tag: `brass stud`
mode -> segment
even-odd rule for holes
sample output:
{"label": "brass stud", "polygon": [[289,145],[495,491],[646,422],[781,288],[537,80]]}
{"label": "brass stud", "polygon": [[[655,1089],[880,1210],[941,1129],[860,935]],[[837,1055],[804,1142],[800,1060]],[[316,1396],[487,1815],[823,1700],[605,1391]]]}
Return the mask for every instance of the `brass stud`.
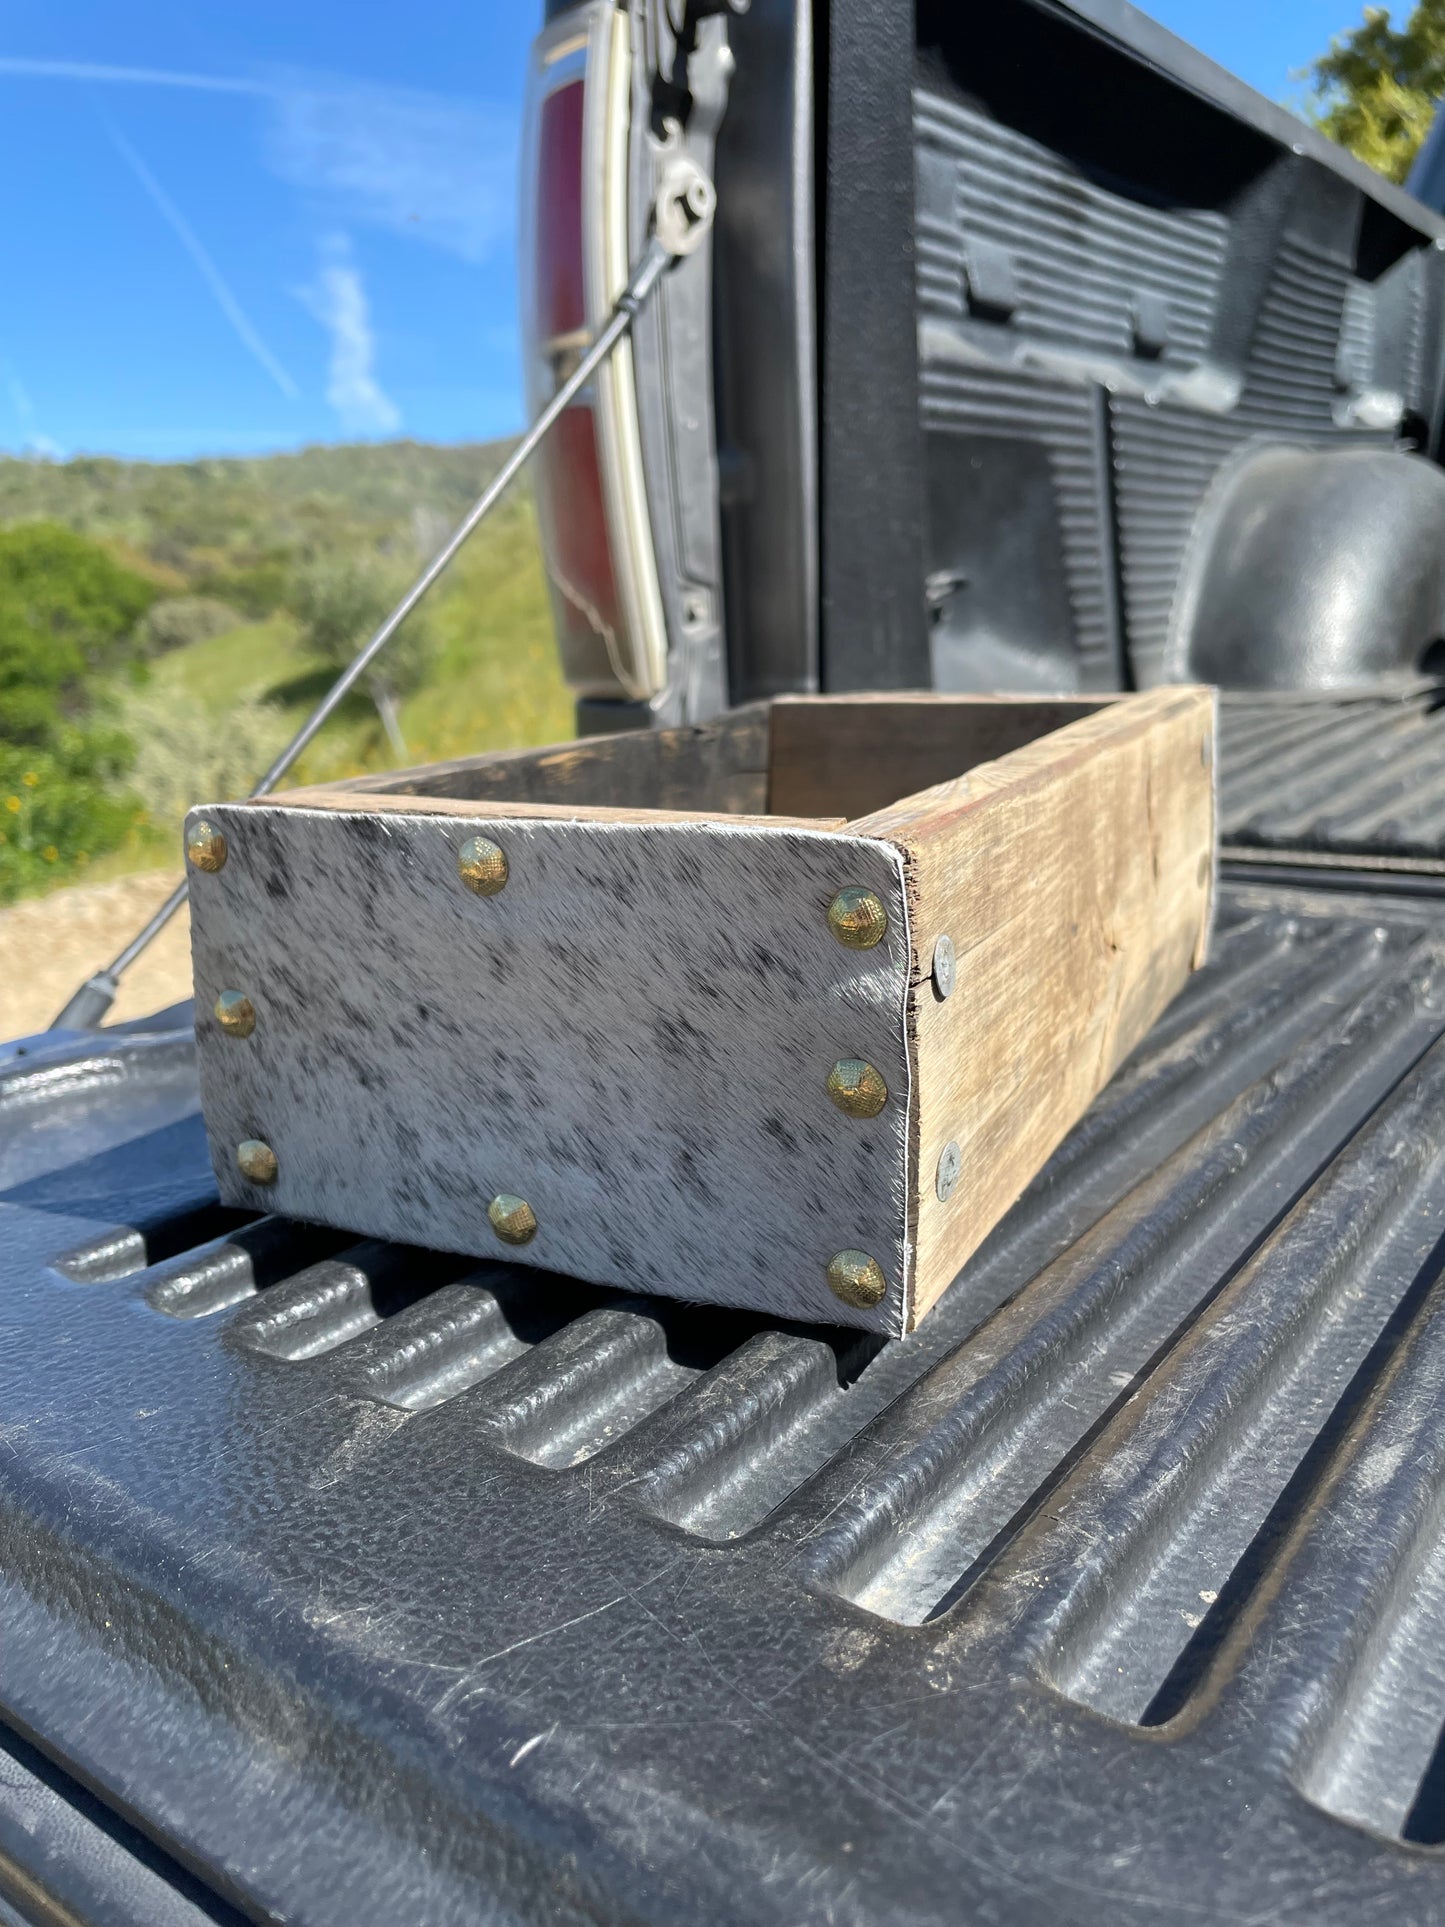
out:
{"label": "brass stud", "polygon": [[479,896],[490,897],[500,892],[508,882],[509,868],[506,856],[498,844],[486,837],[476,836],[464,843],[458,854],[458,869],[462,880],[468,889]]}
{"label": "brass stud", "polygon": [[873,891],[858,887],[849,887],[838,892],[831,901],[827,915],[829,925],[835,937],[848,948],[868,949],[876,946],[886,934],[888,919],[883,903]]}
{"label": "brass stud", "polygon": [[488,1218],[496,1235],[507,1244],[519,1246],[529,1243],[537,1232],[538,1222],[532,1207],[524,1199],[512,1194],[497,1194],[488,1206]]}
{"label": "brass stud", "polygon": [[249,1139],[242,1141],[236,1148],[236,1162],[242,1176],[254,1184],[269,1185],[276,1181],[279,1169],[277,1156],[268,1144],[260,1140]]}
{"label": "brass stud", "polygon": [[854,1058],[836,1061],[825,1081],[828,1095],[839,1110],[852,1117],[869,1118],[877,1116],[886,1106],[889,1096],[887,1085],[876,1067],[864,1060]]}
{"label": "brass stud", "polygon": [[880,1303],[886,1294],[888,1287],[886,1276],[876,1260],[864,1252],[854,1249],[845,1249],[835,1254],[827,1265],[827,1282],[834,1295],[845,1304],[856,1309],[871,1309]]}
{"label": "brass stud", "polygon": [[225,990],[218,996],[214,1008],[215,1017],[222,1030],[229,1036],[241,1039],[249,1037],[255,1028],[256,1016],[253,1004],[245,993],[234,990]]}
{"label": "brass stud", "polygon": [[192,865],[202,871],[213,873],[220,871],[227,861],[228,848],[225,836],[206,820],[198,820],[188,829],[186,841],[186,854]]}

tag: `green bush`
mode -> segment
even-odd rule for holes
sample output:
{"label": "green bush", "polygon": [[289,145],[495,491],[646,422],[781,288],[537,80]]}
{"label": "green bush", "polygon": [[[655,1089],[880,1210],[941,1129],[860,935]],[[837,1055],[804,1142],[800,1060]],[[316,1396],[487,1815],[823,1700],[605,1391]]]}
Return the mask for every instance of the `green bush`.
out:
{"label": "green bush", "polygon": [[178,849],[182,816],[194,805],[231,800],[246,795],[290,734],[287,718],[275,705],[246,695],[233,699],[220,719],[200,697],[186,690],[173,690],[165,694],[143,687],[126,696],[119,719],[135,750],[130,783],[153,826],[169,835],[173,829]]}
{"label": "green bush", "polygon": [[126,736],[93,713],[91,678],[139,663],[133,631],[157,595],[154,585],[116,562],[104,549],[59,525],[38,521],[0,530],[0,900],[8,900],[77,868],[123,841],[138,807],[123,785],[133,752]]}
{"label": "green bush", "polygon": [[212,596],[180,595],[164,597],[156,601],[141,620],[135,634],[136,647],[146,655],[158,655],[215,637],[241,625],[245,618],[231,605]]}
{"label": "green bush", "polygon": [[119,845],[138,820],[139,805],[123,786],[130,755],[129,741],[115,730],[62,728],[46,748],[26,748],[0,743],[0,902],[8,902],[54,883],[63,875],[84,870],[92,857]]}

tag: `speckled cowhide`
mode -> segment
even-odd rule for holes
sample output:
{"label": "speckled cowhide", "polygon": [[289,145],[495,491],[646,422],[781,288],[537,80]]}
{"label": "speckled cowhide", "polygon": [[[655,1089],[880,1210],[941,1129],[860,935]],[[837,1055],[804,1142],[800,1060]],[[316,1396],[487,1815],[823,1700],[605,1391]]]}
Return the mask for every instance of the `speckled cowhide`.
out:
{"label": "speckled cowhide", "polygon": [[[898,1333],[907,1321],[909,1059],[904,1030],[910,943],[899,850],[870,837],[760,821],[615,820],[469,813],[468,804],[391,798],[386,810],[336,797],[327,805],[226,805],[202,812],[228,841],[223,869],[191,872],[200,1079],[212,1154],[224,1201],[389,1238],[491,1257],[620,1287]],[[874,950],[848,950],[829,933],[827,904],[849,884],[873,889],[888,910],[888,935]],[[863,1057],[880,1069],[894,1099],[872,1120],[844,1116],[825,1091],[832,1064]],[[872,1310],[843,1307],[826,1283],[829,1257],[847,1247],[871,1253],[889,1277],[888,1295]],[[506,851],[509,881],[495,897],[473,896],[458,876],[458,849],[481,829]],[[531,1244],[500,1246],[487,1215],[499,1192],[527,1199],[539,1224]],[[244,991],[257,1015],[249,1037],[227,1035],[212,1013],[224,990]],[[276,1182],[261,1187],[240,1175],[236,1146],[260,1138],[276,1152]]]}

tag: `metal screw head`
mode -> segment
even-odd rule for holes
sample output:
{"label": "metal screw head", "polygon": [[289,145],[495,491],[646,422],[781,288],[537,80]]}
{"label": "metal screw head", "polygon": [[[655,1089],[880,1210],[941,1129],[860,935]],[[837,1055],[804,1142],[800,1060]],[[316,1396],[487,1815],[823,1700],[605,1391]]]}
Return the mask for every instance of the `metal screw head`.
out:
{"label": "metal screw head", "polygon": [[483,836],[475,836],[465,842],[458,853],[458,869],[462,880],[468,889],[479,896],[490,897],[500,892],[508,881],[509,869],[506,855],[497,843]]}
{"label": "metal screw head", "polygon": [[277,1156],[268,1144],[260,1140],[249,1139],[241,1142],[236,1148],[236,1163],[243,1177],[254,1184],[269,1185],[276,1181],[279,1169]]}
{"label": "metal screw head", "polygon": [[854,1249],[846,1249],[834,1254],[827,1265],[827,1282],[834,1295],[845,1304],[855,1309],[870,1309],[882,1301],[888,1289],[886,1276],[877,1262],[867,1253]]}
{"label": "metal screw head", "polygon": [[503,1242],[517,1246],[528,1244],[538,1231],[538,1221],[532,1208],[524,1199],[512,1194],[497,1194],[488,1206],[488,1217],[494,1231]]}
{"label": "metal screw head", "polygon": [[241,1039],[248,1037],[255,1028],[256,1015],[253,1004],[245,993],[234,990],[224,990],[217,999],[214,1008],[215,1017],[222,1030],[229,1036]]}
{"label": "metal screw head", "polygon": [[955,1189],[961,1174],[961,1152],[957,1141],[950,1141],[943,1149],[939,1157],[936,1172],[936,1195],[940,1201],[946,1202]]}
{"label": "metal screw head", "polygon": [[951,938],[946,933],[937,939],[934,949],[932,964],[932,975],[936,993],[941,1000],[949,997],[955,988],[957,977],[957,963],[955,947]]}
{"label": "metal screw head", "polygon": [[847,1115],[859,1118],[870,1118],[878,1115],[888,1103],[889,1092],[881,1073],[868,1061],[854,1058],[836,1061],[825,1081],[828,1095],[836,1106]]}
{"label": "metal screw head", "polygon": [[188,828],[186,840],[186,854],[191,864],[197,869],[212,873],[220,871],[227,860],[228,848],[225,835],[205,820],[198,820]]}
{"label": "metal screw head", "polygon": [[868,949],[876,946],[886,933],[888,921],[886,910],[874,891],[858,887],[848,887],[838,892],[831,901],[827,915],[829,926],[836,938],[848,948]]}

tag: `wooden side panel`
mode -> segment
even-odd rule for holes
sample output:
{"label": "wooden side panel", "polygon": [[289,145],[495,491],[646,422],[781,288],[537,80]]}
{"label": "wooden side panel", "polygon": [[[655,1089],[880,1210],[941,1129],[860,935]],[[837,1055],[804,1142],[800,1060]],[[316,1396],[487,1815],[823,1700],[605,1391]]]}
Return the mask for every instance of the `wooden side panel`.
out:
{"label": "wooden side panel", "polygon": [[371,794],[422,795],[476,801],[756,814],[767,811],[768,705],[760,703],[737,709],[716,722],[697,727],[634,731],[531,750],[496,753],[347,781],[326,787]]}
{"label": "wooden side panel", "polygon": [[[1214,888],[1213,693],[1171,687],[1110,707],[1012,755],[851,825],[860,834],[889,836],[906,852],[914,950],[910,1020],[916,1056],[917,1275],[911,1318],[921,1317],[1046,1160],[1121,1062],[1205,957]],[[931,979],[933,946],[946,933],[957,952],[957,985],[947,1000],[938,998]],[[940,1155],[951,1141],[959,1146],[962,1176],[946,1202],[934,1185]]]}
{"label": "wooden side panel", "polygon": [[[902,857],[891,845],[846,834],[735,822],[677,822],[636,812],[579,820],[575,812],[504,815],[494,806],[330,795],[324,807],[234,804],[205,810],[229,842],[223,869],[191,874],[199,1065],[206,1122],[223,1198],[232,1203],[538,1268],[612,1286],[893,1333],[903,1330],[907,1274],[909,1066],[905,1024],[909,958]],[[848,884],[875,890],[888,909],[888,934],[874,950],[848,950],[829,933],[827,905]],[[856,1056],[879,1067],[891,1098],[875,1118],[846,1117],[828,1098],[826,1077],[836,1060]],[[852,1247],[876,1257],[890,1285],[878,1307],[847,1311],[827,1288],[827,1260]],[[498,895],[476,897],[459,880],[456,853],[481,821],[507,854],[510,875]],[[499,1192],[526,1199],[540,1227],[524,1247],[499,1244],[487,1208]],[[249,1036],[226,1035],[211,1012],[222,990],[244,991],[256,1013]],[[280,1171],[269,1187],[242,1178],[235,1147],[248,1138],[271,1145]]]}
{"label": "wooden side panel", "polygon": [[1000,757],[1120,700],[1109,696],[1039,698],[878,693],[830,697],[778,698],[772,708],[768,787],[768,809],[787,815],[860,817]]}

